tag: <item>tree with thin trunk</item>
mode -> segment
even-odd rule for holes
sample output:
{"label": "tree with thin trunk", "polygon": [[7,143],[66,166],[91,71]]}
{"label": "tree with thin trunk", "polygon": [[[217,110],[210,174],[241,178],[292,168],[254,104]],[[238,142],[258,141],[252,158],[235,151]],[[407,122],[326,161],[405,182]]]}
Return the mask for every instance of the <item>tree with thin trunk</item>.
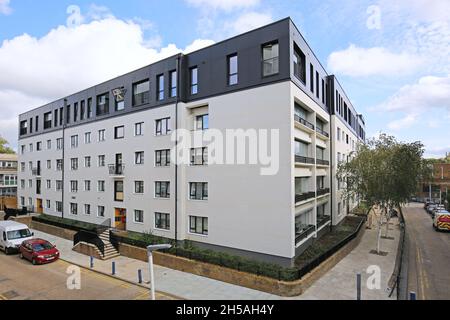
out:
{"label": "tree with thin trunk", "polygon": [[8,143],[9,144],[7,140],[0,136],[0,154],[15,154],[15,152],[12,148],[8,147]]}
{"label": "tree with thin trunk", "polygon": [[363,200],[368,204],[369,212],[371,208],[378,207],[381,213],[377,223],[378,227],[377,244],[376,253],[380,253],[383,218],[386,224],[385,238],[388,234],[389,221],[393,210],[408,202],[410,198],[417,190],[420,181],[427,173],[427,164],[423,157],[424,149],[422,143],[418,142],[408,143],[398,142],[395,137],[381,134],[378,138],[371,139],[365,144],[358,145],[357,151],[351,154],[350,161],[341,163],[337,174],[338,178],[345,182],[341,196],[348,201],[353,198]]}

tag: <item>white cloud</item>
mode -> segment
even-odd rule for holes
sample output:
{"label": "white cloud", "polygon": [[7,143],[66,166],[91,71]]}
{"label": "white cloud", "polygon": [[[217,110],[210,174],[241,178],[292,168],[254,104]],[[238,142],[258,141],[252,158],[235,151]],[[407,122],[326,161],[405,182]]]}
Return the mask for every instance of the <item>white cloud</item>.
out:
{"label": "white cloud", "polygon": [[144,66],[156,61],[183,51],[192,51],[213,43],[209,40],[201,39],[195,41],[184,49],[179,49],[174,43],[159,49],[149,46],[142,27],[133,21],[125,21],[114,18],[108,18],[73,27],[59,26],[40,38],[26,34],[4,41],[0,45],[0,68],[1,72],[0,83],[0,133],[8,138],[12,145],[16,145],[17,133],[17,115],[40,105],[44,104]]}
{"label": "white cloud", "polygon": [[402,75],[414,73],[421,66],[423,62],[421,58],[406,52],[402,53],[394,53],[383,47],[362,48],[351,44],[347,49],[331,53],[328,59],[328,67],[332,72],[355,77],[380,76]]}
{"label": "white cloud", "polygon": [[186,54],[193,52],[211,45],[215,43],[213,40],[205,39],[197,39],[191,44],[186,47],[183,52]]}
{"label": "white cloud", "polygon": [[397,93],[392,96],[385,102],[379,105],[377,109],[392,111],[405,110],[410,111],[423,112],[428,111],[432,108],[442,108],[450,110],[450,75],[444,77],[429,76],[423,77],[416,84],[403,86]]}
{"label": "white cloud", "polygon": [[241,15],[234,21],[226,23],[224,29],[228,30],[234,34],[238,34],[246,32],[268,24],[274,21],[270,13],[247,12]]}
{"label": "white cloud", "polygon": [[9,6],[10,2],[10,0],[0,0],[0,14],[4,14],[7,15],[11,13],[12,11],[11,7]]}
{"label": "white cloud", "polygon": [[255,6],[259,4],[261,0],[186,0],[188,4],[205,10],[210,9],[219,9],[228,11],[236,9],[247,8]]}
{"label": "white cloud", "polygon": [[399,131],[397,130],[405,129],[410,127],[417,122],[417,115],[415,114],[410,114],[403,118],[398,120],[393,121],[388,124],[388,128],[392,130]]}

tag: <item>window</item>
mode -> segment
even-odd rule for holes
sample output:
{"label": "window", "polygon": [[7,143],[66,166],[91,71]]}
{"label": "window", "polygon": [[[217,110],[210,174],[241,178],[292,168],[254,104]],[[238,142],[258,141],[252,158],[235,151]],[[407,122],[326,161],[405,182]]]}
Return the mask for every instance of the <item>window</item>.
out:
{"label": "window", "polygon": [[59,111],[59,121],[60,126],[62,126],[64,122],[64,108],[60,108]]}
{"label": "window", "polygon": [[57,150],[62,150],[63,148],[63,140],[62,138],[58,138],[57,141]]}
{"label": "window", "polygon": [[74,103],[74,122],[78,121],[77,120],[78,112],[78,103]]}
{"label": "window", "polygon": [[44,114],[44,130],[46,129],[50,129],[52,126],[52,112],[48,112]]}
{"label": "window", "polygon": [[46,200],[46,207],[47,209],[51,209],[51,201],[50,200]]}
{"label": "window", "polygon": [[144,123],[142,122],[140,123],[136,123],[135,126],[135,136],[142,136],[143,134]]}
{"label": "window", "polygon": [[35,130],[36,132],[39,131],[39,116],[36,116],[35,119]]}
{"label": "window", "polygon": [[90,144],[91,142],[91,132],[86,132],[84,136],[85,144]]}
{"label": "window", "polygon": [[135,193],[138,194],[144,194],[144,181],[135,181]]}
{"label": "window", "polygon": [[171,71],[170,74],[170,97],[176,97],[177,95],[177,71]]}
{"label": "window", "polygon": [[196,117],[196,121],[195,128],[197,130],[205,130],[209,129],[209,115],[207,114],[205,115],[201,115]]}
{"label": "window", "polygon": [[23,120],[25,121],[21,121],[20,124],[20,135],[24,135],[27,134],[27,120]]}
{"label": "window", "polygon": [[74,171],[78,170],[78,158],[72,158],[71,161],[71,170]]}
{"label": "window", "polygon": [[71,136],[71,148],[77,148],[78,146],[78,135],[73,135],[75,136]]}
{"label": "window", "polygon": [[208,218],[204,217],[190,216],[190,233],[205,235],[208,235]]}
{"label": "window", "polygon": [[51,189],[51,180],[46,180],[46,187],[47,189]]}
{"label": "window", "polygon": [[341,129],[339,128],[337,128],[337,140],[340,141],[341,139]]}
{"label": "window", "polygon": [[228,59],[228,85],[234,85],[238,84],[238,56],[237,54],[233,54],[233,55],[228,56],[227,61]]}
{"label": "window", "polygon": [[170,166],[170,149],[166,149],[168,150],[159,150],[155,151],[155,166],[158,167],[163,167]]}
{"label": "window", "polygon": [[199,165],[207,165],[208,161],[208,148],[206,147],[202,147],[204,148],[192,148],[190,154],[190,165],[196,166]]}
{"label": "window", "polygon": [[156,136],[167,135],[171,132],[171,131],[169,123],[170,118],[166,118],[162,119],[156,120],[156,126],[155,124],[156,129],[155,132]]}
{"label": "window", "polygon": [[133,84],[133,106],[137,106],[145,104],[148,104],[150,99],[149,100],[150,88],[150,84],[149,80],[145,80],[140,82]]}
{"label": "window", "polygon": [[163,213],[155,212],[155,228],[158,229],[166,230],[170,230],[170,215],[166,213]]}
{"label": "window", "polygon": [[314,92],[314,68],[312,64],[310,64],[310,89],[313,94]]}
{"label": "window", "polygon": [[91,166],[91,158],[90,156],[86,156],[84,159],[84,164],[85,168],[90,168]]}
{"label": "window", "polygon": [[192,67],[190,70],[190,91],[191,95],[194,95],[198,93],[198,68],[196,67]]}
{"label": "window", "polygon": [[58,192],[62,190],[63,188],[63,184],[61,180],[57,180],[56,183],[56,191]]}
{"label": "window", "polygon": [[86,215],[90,215],[91,213],[91,206],[89,204],[85,204],[84,207],[84,214]]}
{"label": "window", "polygon": [[92,99],[93,98],[89,98],[87,102],[87,118],[89,119],[93,116]]}
{"label": "window", "polygon": [[319,87],[320,83],[319,74],[316,70],[316,97],[319,98],[320,96],[320,91]]}
{"label": "window", "polygon": [[47,140],[47,150],[51,150],[52,146],[52,140]]}
{"label": "window", "polygon": [[325,149],[324,149],[320,147],[316,146],[316,158],[320,160],[325,160]]}
{"label": "window", "polygon": [[47,160],[47,169],[51,169],[51,160]]}
{"label": "window", "polygon": [[157,78],[157,100],[160,101],[164,100],[165,93],[164,92],[164,75],[158,75]]}
{"label": "window", "polygon": [[208,198],[208,183],[196,182],[192,183],[190,183],[190,200],[207,200]]}
{"label": "window", "polygon": [[29,130],[30,128],[30,135],[33,131],[33,120],[31,117],[29,121],[30,126]]}
{"label": "window", "polygon": [[134,222],[139,223],[143,223],[144,221],[144,212],[141,210],[134,210]]}
{"label": "window", "polygon": [[115,139],[123,139],[124,137],[124,126],[117,126],[119,127],[115,127]]}
{"label": "window", "polygon": [[91,181],[89,180],[85,180],[84,183],[84,191],[91,191]]}
{"label": "window", "polygon": [[56,162],[57,171],[62,171],[63,167],[63,160],[61,159],[57,159]]}
{"label": "window", "polygon": [[83,101],[85,100],[81,101],[80,106],[80,120],[84,120],[85,119],[86,107],[85,109],[86,105],[85,107],[85,101]]}
{"label": "window", "polygon": [[98,206],[97,211],[97,216],[100,217],[104,217],[105,215],[105,207],[103,206]]}
{"label": "window", "polygon": [[276,43],[272,43],[264,45],[263,45],[262,49],[263,63],[263,76],[268,76],[276,74],[279,72],[279,46],[277,42]]}
{"label": "window", "polygon": [[325,104],[325,99],[326,95],[325,88],[325,82],[323,78],[322,80],[322,103]]}
{"label": "window", "polygon": [[101,116],[109,113],[109,93],[107,93],[97,96],[97,107],[96,112],[97,116]]}
{"label": "window", "polygon": [[33,143],[29,144],[29,148],[30,152],[33,152],[33,144],[31,144]]}
{"label": "window", "polygon": [[42,142],[37,142],[36,145],[36,151],[41,151],[42,149]]}
{"label": "window", "polygon": [[70,182],[71,188],[71,193],[75,193],[78,192],[78,181],[74,180]]}
{"label": "window", "polygon": [[158,198],[170,198],[170,182],[162,182],[158,181],[156,182],[155,183],[155,197]]}
{"label": "window", "polygon": [[98,133],[98,141],[101,142],[105,141],[105,132],[107,132],[103,129],[101,130],[99,130]]}
{"label": "window", "polygon": [[25,145],[21,145],[21,153],[22,155],[25,154],[26,146]]}
{"label": "window", "polygon": [[99,155],[98,158],[98,167],[104,167],[105,165],[105,155]]}
{"label": "window", "polygon": [[118,101],[116,97],[115,102],[115,111],[121,111],[125,109],[125,101],[123,99]]}
{"label": "window", "polygon": [[98,192],[104,192],[105,190],[105,181],[100,180],[99,182],[98,180]]}
{"label": "window", "polygon": [[25,162],[21,162],[21,172],[25,172],[25,168],[26,166]]}
{"label": "window", "polygon": [[135,164],[140,165],[144,164],[144,152],[142,151],[138,152],[135,152]]}
{"label": "window", "polygon": [[295,142],[295,153],[297,156],[308,157],[309,157],[309,144],[305,142],[297,140]]}
{"label": "window", "polygon": [[56,211],[60,213],[63,211],[63,205],[61,201],[56,201]]}
{"label": "window", "polygon": [[298,44],[294,43],[294,54],[293,58],[294,68],[294,75],[301,81],[305,84],[306,82],[306,59],[305,55],[297,45]]}
{"label": "window", "polygon": [[116,201],[123,202],[124,200],[124,182],[122,181],[114,181],[114,195],[115,193],[114,200]]}

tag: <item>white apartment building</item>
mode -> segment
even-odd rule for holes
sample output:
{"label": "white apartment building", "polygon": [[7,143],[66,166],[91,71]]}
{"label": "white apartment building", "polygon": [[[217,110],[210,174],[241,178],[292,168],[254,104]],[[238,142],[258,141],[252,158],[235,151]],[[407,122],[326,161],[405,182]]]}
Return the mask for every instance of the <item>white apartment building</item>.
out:
{"label": "white apartment building", "polygon": [[[340,87],[335,77],[328,75],[291,20],[288,18],[186,55],[177,55],[20,115],[18,207],[28,206],[36,212],[99,224],[107,224],[113,228],[138,232],[151,232],[156,235],[181,241],[189,240],[200,246],[287,265],[314,241],[346,215],[342,205],[338,214],[339,202],[335,173],[338,154],[348,155],[357,142],[364,140],[364,123],[359,115],[350,125],[335,112],[334,88]],[[246,162],[242,164],[211,164],[211,145],[199,139],[189,147],[188,163],[174,163],[170,155],[175,146],[174,133],[181,129],[188,130],[192,140],[216,129],[226,137],[227,130],[240,129],[246,132],[277,129],[279,134],[279,168],[275,175],[262,175],[261,170],[265,165]],[[337,139],[338,126],[354,142],[349,145]],[[341,88],[347,106],[352,106]],[[357,114],[352,107],[352,118]],[[246,145],[250,155],[251,146]]]}

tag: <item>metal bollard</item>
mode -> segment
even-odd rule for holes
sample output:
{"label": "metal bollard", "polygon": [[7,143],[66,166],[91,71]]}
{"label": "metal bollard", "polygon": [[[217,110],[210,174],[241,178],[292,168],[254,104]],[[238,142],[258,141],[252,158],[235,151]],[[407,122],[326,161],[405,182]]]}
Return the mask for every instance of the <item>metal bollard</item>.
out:
{"label": "metal bollard", "polygon": [[91,269],[94,268],[94,257],[92,256],[90,256],[90,267]]}
{"label": "metal bollard", "polygon": [[357,276],[357,300],[361,300],[361,285],[362,281],[361,277],[361,273],[358,273]]}
{"label": "metal bollard", "polygon": [[112,263],[112,275],[115,275],[116,273],[116,265],[114,261]]}
{"label": "metal bollard", "polygon": [[138,283],[141,284],[143,283],[142,275],[142,271],[140,268],[138,271]]}
{"label": "metal bollard", "polygon": [[414,292],[410,292],[410,300],[416,300],[416,293]]}

